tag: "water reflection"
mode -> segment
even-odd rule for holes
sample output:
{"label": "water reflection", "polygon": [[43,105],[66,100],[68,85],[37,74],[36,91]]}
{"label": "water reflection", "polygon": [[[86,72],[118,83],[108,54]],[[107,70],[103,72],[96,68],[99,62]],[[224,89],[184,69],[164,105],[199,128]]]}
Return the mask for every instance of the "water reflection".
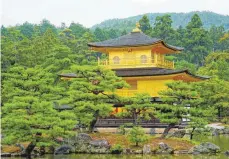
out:
{"label": "water reflection", "polygon": [[36,158],[39,159],[229,159],[224,154],[216,155],[108,155],[102,154],[104,155],[88,154],[72,154],[70,155],[45,155],[47,156],[40,158]]}

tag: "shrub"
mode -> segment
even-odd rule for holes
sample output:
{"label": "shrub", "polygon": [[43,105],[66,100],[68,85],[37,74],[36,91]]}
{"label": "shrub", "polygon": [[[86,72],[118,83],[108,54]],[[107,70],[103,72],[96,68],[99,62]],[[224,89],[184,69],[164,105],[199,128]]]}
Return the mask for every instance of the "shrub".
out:
{"label": "shrub", "polygon": [[110,150],[112,154],[119,154],[123,152],[123,148],[120,144],[116,144],[112,146]]}
{"label": "shrub", "polygon": [[139,143],[143,143],[147,141],[148,139],[148,138],[144,131],[142,127],[136,126],[134,126],[130,131],[128,135],[128,139],[131,143],[135,143],[136,146],[140,145],[139,144]]}
{"label": "shrub", "polygon": [[223,123],[225,124],[229,124],[229,117],[224,117],[222,120]]}
{"label": "shrub", "polygon": [[127,124],[120,125],[118,129],[118,132],[123,135],[125,135],[127,132],[126,128],[131,127],[134,125],[131,123],[125,123]]}

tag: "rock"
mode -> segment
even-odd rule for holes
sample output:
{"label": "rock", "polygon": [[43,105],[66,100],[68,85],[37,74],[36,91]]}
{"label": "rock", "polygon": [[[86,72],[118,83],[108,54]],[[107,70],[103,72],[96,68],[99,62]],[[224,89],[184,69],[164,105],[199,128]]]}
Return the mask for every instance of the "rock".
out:
{"label": "rock", "polygon": [[85,143],[83,144],[87,143],[91,143],[89,142],[93,140],[92,139],[88,134],[84,133],[80,133],[76,136],[75,141],[76,139],[76,143]]}
{"label": "rock", "polygon": [[174,150],[172,150],[174,149],[170,147],[166,144],[162,142],[160,143],[159,144],[159,148],[155,150],[155,153],[160,154],[172,154]]}
{"label": "rock", "polygon": [[220,129],[213,129],[212,132],[212,136],[216,136],[220,135]]}
{"label": "rock", "polygon": [[40,156],[41,156],[45,155],[46,151],[45,152],[45,147],[43,146],[41,146],[39,150],[39,152]]}
{"label": "rock", "polygon": [[17,157],[22,156],[22,153],[12,153],[11,156],[13,157]]}
{"label": "rock", "polygon": [[229,151],[228,149],[225,153],[226,156],[229,156]]}
{"label": "rock", "polygon": [[150,154],[151,153],[151,149],[150,145],[144,145],[143,148],[143,154]]}
{"label": "rock", "polygon": [[170,137],[183,138],[185,136],[186,132],[186,130],[184,129],[180,129],[182,130],[178,130],[174,131],[171,135],[168,136]]}
{"label": "rock", "polygon": [[89,146],[89,144],[78,144],[76,145],[75,146],[75,152],[82,153],[90,153],[90,149],[88,148]]}
{"label": "rock", "polygon": [[89,143],[89,148],[88,146],[90,153],[98,153],[102,154],[104,153],[108,153],[110,148],[110,145],[107,140],[94,140]]}
{"label": "rock", "polygon": [[1,153],[1,157],[11,157],[11,153]]}
{"label": "rock", "polygon": [[189,151],[189,153],[194,154],[214,154],[220,152],[220,150],[219,146],[218,146],[214,144],[209,142],[204,142],[206,143],[200,143],[202,144],[192,147]]}
{"label": "rock", "polygon": [[88,151],[89,149],[89,153],[98,154],[106,154],[110,152],[108,148],[104,147],[95,147],[91,146],[91,148],[89,145],[88,149],[89,147]]}
{"label": "rock", "polygon": [[36,147],[35,147],[32,152],[31,155],[35,157],[40,156],[39,149]]}
{"label": "rock", "polygon": [[63,145],[59,147],[55,150],[54,154],[56,155],[57,154],[69,154],[70,152],[73,148],[71,146],[67,145]]}
{"label": "rock", "polygon": [[188,150],[176,150],[175,152],[174,150],[174,154],[188,154]]}
{"label": "rock", "polygon": [[229,127],[225,127],[222,131],[223,134],[229,134]]}
{"label": "rock", "polygon": [[131,153],[134,154],[142,154],[144,152],[141,150],[132,150]]}
{"label": "rock", "polygon": [[21,153],[25,153],[25,148],[22,144],[18,143],[16,143],[15,146],[19,147],[21,152]]}
{"label": "rock", "polygon": [[75,148],[75,152],[78,153],[99,153],[97,154],[109,153],[110,149],[110,145],[107,140],[92,140],[92,139],[88,134],[84,133],[81,133],[77,135],[75,139],[75,145],[74,143]]}
{"label": "rock", "polygon": [[126,154],[130,154],[131,153],[131,149],[129,148],[127,148],[123,150],[123,153]]}
{"label": "rock", "polygon": [[110,148],[110,146],[107,140],[93,140],[92,142],[91,140],[89,144],[95,147],[101,147]]}
{"label": "rock", "polygon": [[155,128],[151,128],[149,134],[151,135],[155,135],[156,133],[156,132]]}

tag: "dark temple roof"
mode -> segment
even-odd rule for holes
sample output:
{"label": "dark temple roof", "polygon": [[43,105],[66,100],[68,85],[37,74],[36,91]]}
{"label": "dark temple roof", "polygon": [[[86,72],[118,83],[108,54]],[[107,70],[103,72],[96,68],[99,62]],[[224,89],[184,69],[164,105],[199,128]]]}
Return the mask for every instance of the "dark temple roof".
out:
{"label": "dark temple roof", "polygon": [[207,76],[203,76],[195,75],[189,72],[187,69],[183,70],[175,70],[163,68],[154,67],[152,68],[134,68],[118,69],[113,71],[115,71],[117,76],[122,77],[129,77],[146,76],[151,76],[168,75],[177,74],[181,73],[185,73],[190,75],[196,78],[203,79],[207,79],[211,78]]}
{"label": "dark temple roof", "polygon": [[[207,79],[211,78],[207,76],[203,76],[195,75],[191,73],[186,69],[187,70],[175,70],[163,68],[153,67],[151,68],[132,68],[120,69],[114,70],[116,69],[112,70],[115,71],[117,76],[122,77],[130,77],[147,76],[157,76],[170,75],[174,74],[185,73],[195,78],[202,79]],[[77,77],[76,74],[70,73],[66,74],[61,74],[58,76],[70,78],[75,78]]]}
{"label": "dark temple roof", "polygon": [[132,33],[122,36],[121,36],[117,38],[104,41],[100,42],[88,43],[88,46],[93,47],[119,47],[134,46],[132,47],[141,46],[145,46],[154,44],[158,43],[161,43],[167,47],[171,49],[176,51],[180,51],[184,49],[183,48],[170,45],[165,43],[163,40],[155,38],[152,38],[148,36],[141,32],[130,32]]}

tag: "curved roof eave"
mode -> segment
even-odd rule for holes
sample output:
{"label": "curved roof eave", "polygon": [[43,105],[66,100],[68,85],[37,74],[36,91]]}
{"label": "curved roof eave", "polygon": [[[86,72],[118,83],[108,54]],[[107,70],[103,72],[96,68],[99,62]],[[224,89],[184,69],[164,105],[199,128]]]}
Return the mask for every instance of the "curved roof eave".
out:
{"label": "curved roof eave", "polygon": [[90,47],[92,47],[103,48],[101,47],[113,48],[122,47],[120,48],[127,47],[134,47],[145,46],[149,46],[154,44],[161,43],[166,47],[175,51],[181,51],[185,49],[182,47],[173,46],[166,43],[162,40],[161,40],[153,43],[144,44],[128,45],[114,46],[109,46],[103,45],[105,46],[99,46],[93,43],[90,43],[86,44]]}
{"label": "curved roof eave", "polygon": [[159,43],[161,43],[166,47],[175,51],[181,51],[185,48],[170,45],[163,41],[163,40],[155,38],[150,37],[144,34],[144,33],[139,32],[137,33],[132,33],[122,36],[118,37],[118,38],[106,40],[101,42],[96,42],[88,43],[87,45],[90,47],[94,47],[98,48],[105,47],[109,48],[126,47],[134,47],[143,46],[147,46]]}
{"label": "curved roof eave", "polygon": [[193,74],[188,70],[186,68],[185,73],[186,73],[193,77],[205,80],[212,78],[209,76],[205,76],[195,75]]}
{"label": "curved roof eave", "polygon": [[[190,72],[186,69],[182,70],[175,70],[160,68],[154,68],[154,71],[152,68],[152,70],[148,68],[146,69],[142,68],[140,69],[124,69],[112,70],[116,72],[117,76],[122,77],[131,77],[148,76],[156,76],[171,75],[183,73],[185,73],[195,78],[201,79],[202,80],[206,80],[212,78],[208,76],[205,76],[195,75]],[[77,75],[73,73],[67,73],[65,74],[59,74],[60,77],[73,78],[77,78]],[[131,72],[133,73],[130,73]]]}

